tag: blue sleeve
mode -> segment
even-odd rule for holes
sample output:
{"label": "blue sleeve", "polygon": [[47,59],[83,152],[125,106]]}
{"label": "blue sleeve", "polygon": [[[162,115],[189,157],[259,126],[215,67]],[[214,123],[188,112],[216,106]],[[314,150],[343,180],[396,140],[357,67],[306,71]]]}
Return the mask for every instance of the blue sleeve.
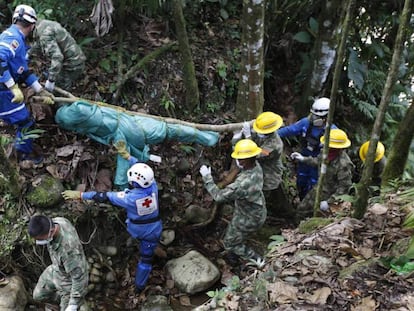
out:
{"label": "blue sleeve", "polygon": [[126,208],[127,207],[126,196],[126,192],[125,191],[121,191],[117,192],[106,192],[108,200],[114,205],[122,208]]}
{"label": "blue sleeve", "polygon": [[89,191],[91,192],[83,192],[81,193],[82,199],[83,200],[93,200],[93,198],[96,194],[98,192],[94,191]]}
{"label": "blue sleeve", "polygon": [[97,202],[109,201],[111,203],[116,206],[125,208],[125,199],[126,195],[125,191],[115,192],[101,192],[91,191],[89,192],[83,192],[82,195],[82,200],[93,200]]}
{"label": "blue sleeve", "polygon": [[31,86],[34,82],[38,80],[38,78],[35,74],[31,73],[32,74],[29,74],[25,81],[25,82],[27,86]]}
{"label": "blue sleeve", "polygon": [[298,136],[302,134],[308,128],[309,124],[309,118],[306,117],[301,119],[295,123],[291,125],[280,128],[277,132],[281,138],[287,137]]}
{"label": "blue sleeve", "polygon": [[4,42],[3,38],[0,40],[2,41],[0,45],[0,83],[2,83],[6,82],[12,78],[8,65],[8,60],[15,56],[14,55],[10,47],[9,48],[7,42]]}

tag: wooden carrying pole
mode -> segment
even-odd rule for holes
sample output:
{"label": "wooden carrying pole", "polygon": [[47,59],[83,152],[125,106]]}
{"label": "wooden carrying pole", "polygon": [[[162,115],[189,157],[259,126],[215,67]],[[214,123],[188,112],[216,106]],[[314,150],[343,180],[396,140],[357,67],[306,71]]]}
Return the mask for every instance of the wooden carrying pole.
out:
{"label": "wooden carrying pole", "polygon": [[[172,124],[176,124],[183,125],[195,128],[201,130],[219,132],[232,132],[236,131],[241,130],[243,126],[243,122],[237,123],[232,123],[220,125],[206,124],[194,123],[190,122],[167,117],[162,117],[128,110],[124,108],[102,102],[95,101],[79,98],[74,96],[69,93],[71,95],[68,97],[54,97],[55,102],[69,103],[73,103],[77,101],[87,102],[87,103],[98,106],[111,108],[118,111],[131,115],[135,115],[139,116],[152,118],[161,121]],[[33,96],[33,100],[37,102],[42,102],[44,98],[41,96]],[[249,121],[250,125],[253,123],[253,120]]]}

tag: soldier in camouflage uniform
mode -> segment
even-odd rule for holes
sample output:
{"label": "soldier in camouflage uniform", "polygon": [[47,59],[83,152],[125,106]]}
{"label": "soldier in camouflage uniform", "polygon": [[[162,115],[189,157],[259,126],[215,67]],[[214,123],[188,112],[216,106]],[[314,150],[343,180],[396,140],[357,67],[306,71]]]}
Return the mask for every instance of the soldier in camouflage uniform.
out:
{"label": "soldier in camouflage uniform", "polygon": [[262,169],[256,160],[256,156],[261,153],[262,149],[257,146],[252,140],[246,139],[241,139],[235,146],[231,156],[236,159],[236,163],[240,170],[234,182],[228,185],[223,189],[219,189],[213,180],[211,173],[211,168],[203,165],[200,170],[206,188],[215,201],[220,202],[225,202],[234,200],[235,206],[232,219],[227,229],[223,240],[224,248],[245,260],[253,259],[258,263],[264,260],[252,249],[246,245],[244,243],[249,234],[255,232],[262,226],[266,219],[267,213],[264,196],[262,191],[263,183],[263,174]]}
{"label": "soldier in camouflage uniform", "polygon": [[290,215],[291,212],[289,208],[290,205],[287,200],[282,188],[280,186],[282,179],[284,169],[281,156],[283,151],[283,143],[277,131],[283,124],[283,120],[281,116],[272,112],[263,112],[257,117],[253,123],[253,132],[251,131],[249,123],[245,122],[240,133],[235,133],[232,139],[233,143],[238,140],[244,135],[245,138],[251,138],[262,150],[257,159],[263,171],[263,190],[266,201],[268,212],[278,216],[282,214]]}
{"label": "soldier in camouflage uniform", "polygon": [[[336,196],[347,194],[352,184],[352,177],[355,166],[354,165],[345,151],[351,144],[345,132],[339,129],[332,129],[330,133],[328,160],[328,164],[326,168],[326,173],[321,196],[320,208],[323,212],[329,209],[329,204],[333,203],[337,200]],[[316,190],[314,186],[311,190],[299,204],[297,210],[296,221],[298,222],[304,218],[312,216]],[[295,151],[291,156],[294,160],[310,165],[317,166],[321,163],[321,155],[316,158],[309,156],[306,157]],[[321,142],[324,143],[324,136],[321,137]]]}
{"label": "soldier in camouflage uniform", "polygon": [[[37,245],[46,245],[51,259],[52,264],[45,269],[41,275],[33,292],[33,299],[37,301],[53,303],[60,303],[60,311],[66,311],[87,310],[87,306],[84,302],[84,298],[87,293],[88,281],[88,264],[77,232],[73,225],[66,219],[62,217],[51,218],[41,215],[31,217],[28,230],[31,237],[35,239]],[[79,308],[83,303],[83,307]]]}
{"label": "soldier in camouflage uniform", "polygon": [[[372,195],[379,195],[380,191],[379,190],[381,186],[382,178],[382,173],[386,165],[387,159],[384,154],[385,154],[385,147],[380,140],[377,144],[376,154],[375,154],[373,170],[372,175],[371,185],[374,187],[370,189]],[[368,152],[369,145],[369,141],[364,142],[359,149],[359,156],[363,164],[358,166],[358,175],[356,179],[357,183],[360,179],[365,162],[366,156]]]}
{"label": "soldier in camouflage uniform", "polygon": [[61,26],[58,22],[47,20],[38,20],[33,36],[34,42],[29,54],[40,54],[47,58],[50,63],[47,80],[44,87],[49,91],[53,91],[55,84],[60,87],[66,90],[70,90],[73,82],[80,77],[84,70],[86,57],[80,47],[75,40],[66,29]]}

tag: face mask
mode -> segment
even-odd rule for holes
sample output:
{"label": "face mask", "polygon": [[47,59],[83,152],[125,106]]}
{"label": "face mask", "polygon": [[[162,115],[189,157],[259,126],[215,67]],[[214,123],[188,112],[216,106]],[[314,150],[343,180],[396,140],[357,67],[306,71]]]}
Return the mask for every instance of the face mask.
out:
{"label": "face mask", "polygon": [[325,119],[322,118],[318,116],[314,115],[312,115],[312,124],[317,127],[323,127],[325,123]]}
{"label": "face mask", "polygon": [[240,164],[238,159],[236,159],[236,164],[238,168],[243,169],[243,165]]}
{"label": "face mask", "polygon": [[257,133],[257,136],[260,138],[265,138],[266,136],[266,134],[261,134]]}
{"label": "face mask", "polygon": [[36,245],[46,245],[50,243],[53,239],[52,234],[52,223],[50,219],[49,218],[50,225],[49,229],[49,233],[47,239],[43,240],[36,240]]}

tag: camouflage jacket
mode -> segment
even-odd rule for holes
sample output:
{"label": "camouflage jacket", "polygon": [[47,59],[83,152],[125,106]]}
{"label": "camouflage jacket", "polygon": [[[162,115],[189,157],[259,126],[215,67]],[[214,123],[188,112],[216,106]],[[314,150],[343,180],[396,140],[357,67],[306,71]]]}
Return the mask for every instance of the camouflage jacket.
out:
{"label": "camouflage jacket", "polygon": [[262,191],[263,183],[263,174],[261,166],[257,162],[254,168],[246,170],[241,170],[237,176],[234,182],[230,184],[223,189],[219,189],[214,182],[211,174],[204,176],[203,179],[206,188],[215,201],[220,202],[226,202],[234,200],[235,204],[235,210],[233,216],[236,217],[243,217],[251,219],[255,223],[264,221],[267,214],[264,195]]}
{"label": "camouflage jacket", "polygon": [[62,27],[58,22],[47,20],[39,20],[36,24],[35,30],[33,34],[34,39],[34,43],[29,53],[34,54],[40,52],[50,61],[50,65],[48,73],[48,79],[52,81],[56,81],[56,79],[63,67],[68,70],[71,68],[75,68],[85,62],[86,58],[83,52],[74,39],[65,28]]}
{"label": "camouflage jacket", "polygon": [[74,304],[79,305],[81,300],[87,294],[88,278],[88,263],[85,256],[83,248],[76,230],[72,224],[66,219],[62,217],[58,217],[51,219],[54,223],[59,225],[59,233],[47,246],[52,263],[53,269],[62,275],[67,278],[68,282],[72,282],[69,305]]}
{"label": "camouflage jacket", "polygon": [[[342,150],[336,158],[328,163],[323,187],[322,191],[321,200],[325,200],[329,203],[335,202],[335,196],[340,195],[347,194],[352,184],[352,178],[353,172],[355,167],[345,150]],[[321,156],[316,157],[305,157],[303,163],[315,166],[320,164],[321,160]]]}
{"label": "camouflage jacket", "polygon": [[257,158],[262,168],[263,172],[263,190],[272,190],[278,188],[282,179],[283,169],[283,165],[281,157],[283,150],[283,143],[279,135],[275,131],[272,135],[268,135],[264,138],[261,138],[256,135],[254,136],[254,140],[257,144],[257,145],[263,149],[263,152]]}

